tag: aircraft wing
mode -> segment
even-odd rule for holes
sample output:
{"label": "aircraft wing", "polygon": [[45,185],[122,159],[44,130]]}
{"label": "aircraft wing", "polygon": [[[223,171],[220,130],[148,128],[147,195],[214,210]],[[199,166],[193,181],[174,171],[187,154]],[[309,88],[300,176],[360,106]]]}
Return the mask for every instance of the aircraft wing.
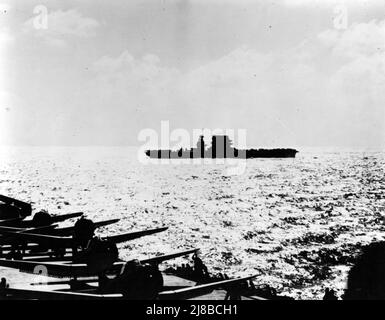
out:
{"label": "aircraft wing", "polygon": [[36,243],[41,245],[45,245],[50,248],[60,247],[61,248],[71,248],[74,243],[72,237],[62,237],[50,235],[41,234],[25,232],[19,233],[21,232],[10,232],[8,236],[0,239],[0,244],[11,243],[18,240],[31,243]]}
{"label": "aircraft wing", "polygon": [[127,233],[113,236],[105,237],[105,239],[107,239],[112,242],[117,244],[120,243],[136,239],[145,236],[157,233],[162,232],[168,229],[168,227],[161,227],[163,228],[158,228],[141,231]]}
{"label": "aircraft wing", "polygon": [[86,276],[84,277],[96,275],[88,267],[86,264],[68,264],[45,262],[28,261],[20,260],[14,260],[0,259],[0,266],[12,268],[17,269],[22,272],[30,273],[42,276],[63,277],[63,278],[77,276],[79,277]]}
{"label": "aircraft wing", "polygon": [[[200,250],[201,249],[192,249],[190,250],[182,251],[169,254],[140,260],[140,263],[145,264],[145,263],[154,264],[160,264],[165,261],[171,260],[176,258],[185,256],[196,252]],[[115,262],[111,268],[109,268],[107,273],[112,273],[117,274],[115,273],[120,273],[126,262],[124,261],[118,261],[120,262]]]}
{"label": "aircraft wing", "polygon": [[174,253],[151,258],[141,260],[141,263],[158,264],[159,264],[165,261],[184,256],[194,253],[195,253],[201,249],[197,248],[196,249],[192,249],[184,251]]}
{"label": "aircraft wing", "polygon": [[[42,234],[38,234],[27,232],[19,233],[21,232],[10,232],[11,234],[12,241],[18,240],[45,245],[50,248],[58,247],[63,248],[70,248],[74,245],[74,241],[72,237],[66,236],[62,236]],[[164,231],[168,228],[166,227],[160,228],[134,232],[108,237],[104,238],[116,243],[119,243],[135,239],[144,236]],[[8,237],[4,239],[0,239],[0,243],[9,243],[9,239]]]}
{"label": "aircraft wing", "polygon": [[52,230],[56,228],[57,226],[55,223],[54,225],[44,226],[45,227],[29,228],[24,228],[5,226],[0,226],[0,234],[5,234],[24,233],[28,233],[43,232],[47,232],[47,230]]}
{"label": "aircraft wing", "polygon": [[[68,278],[75,277],[89,277],[98,275],[102,270],[97,270],[98,266],[92,268],[84,263],[60,263],[36,261],[14,260],[0,259],[0,266],[18,269],[22,272],[37,274],[41,271],[40,275],[63,278],[68,277]],[[152,258],[141,260],[140,263],[156,263],[158,264],[164,261],[187,255],[188,254],[195,252],[200,249],[194,249],[192,250],[184,251]],[[114,273],[119,273],[125,264],[125,262],[120,261],[115,263],[106,271]]]}
{"label": "aircraft wing", "polygon": [[10,219],[0,220],[0,225],[3,226],[14,225],[15,223],[19,223],[24,219],[19,217],[20,218],[14,218]]}
{"label": "aircraft wing", "polygon": [[32,212],[32,208],[31,204],[26,202],[9,197],[2,195],[0,195],[0,201],[6,204],[12,204],[19,208],[23,217],[30,216]]}
{"label": "aircraft wing", "polygon": [[27,299],[54,300],[97,300],[101,299],[105,300],[114,299],[122,299],[123,296],[120,294],[93,294],[87,293],[69,292],[59,291],[37,290],[28,289],[10,288],[5,288],[5,294],[13,297],[14,298]]}
{"label": "aircraft wing", "polygon": [[[69,226],[71,227],[58,228],[49,233],[50,234],[56,235],[59,236],[68,236],[72,235],[74,230],[74,226]],[[94,223],[95,229],[109,225],[116,223],[121,220],[119,219],[112,219],[103,221],[95,222]]]}
{"label": "aircraft wing", "polygon": [[[39,290],[8,288],[5,289],[5,293],[15,298],[19,297],[23,299],[29,298],[31,299],[52,300],[50,299],[59,300],[95,300],[104,299],[102,300],[111,299],[123,299],[123,294],[97,294],[85,293],[71,292],[57,291]],[[201,285],[174,290],[160,292],[157,297],[162,300],[190,299],[196,297],[209,293],[215,289],[249,280],[256,276],[250,276],[241,278],[221,281],[213,283]],[[265,300],[265,299],[258,297],[258,300]]]}
{"label": "aircraft wing", "polygon": [[215,289],[223,288],[239,283],[249,280],[255,277],[256,275],[251,276],[215,282],[213,283],[199,285],[175,290],[163,291],[158,294],[159,299],[168,300],[172,300],[189,299],[207,294],[211,292]]}
{"label": "aircraft wing", "polygon": [[52,216],[51,219],[51,223],[55,223],[62,222],[69,219],[74,218],[76,218],[81,216],[85,213],[81,212],[74,212],[76,213],[72,213],[61,215]]}
{"label": "aircraft wing", "polygon": [[[51,216],[51,218],[49,222],[49,224],[53,224],[55,223],[62,222],[69,219],[79,217],[83,215],[85,213],[81,212],[76,212],[74,213],[70,213],[68,214]],[[19,227],[24,228],[32,228],[36,226],[35,222],[32,220],[23,220],[23,221],[16,222],[18,221],[13,222],[9,222],[5,224]]]}

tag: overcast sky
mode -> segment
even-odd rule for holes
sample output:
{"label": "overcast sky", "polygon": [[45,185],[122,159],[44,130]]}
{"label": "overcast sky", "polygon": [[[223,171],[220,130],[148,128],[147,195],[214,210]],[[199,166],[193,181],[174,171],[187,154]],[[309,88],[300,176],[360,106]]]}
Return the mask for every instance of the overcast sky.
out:
{"label": "overcast sky", "polygon": [[[171,128],[217,128],[246,129],[248,146],[308,146],[385,147],[385,1],[359,0],[343,1],[321,0],[252,1],[248,0],[188,0],[41,1],[27,0],[0,3],[0,145],[139,145],[137,137],[140,130],[147,128],[160,129],[160,120],[169,120]],[[39,12],[33,9],[40,4],[46,6],[48,13],[46,28]],[[347,20],[342,16],[346,8]]]}

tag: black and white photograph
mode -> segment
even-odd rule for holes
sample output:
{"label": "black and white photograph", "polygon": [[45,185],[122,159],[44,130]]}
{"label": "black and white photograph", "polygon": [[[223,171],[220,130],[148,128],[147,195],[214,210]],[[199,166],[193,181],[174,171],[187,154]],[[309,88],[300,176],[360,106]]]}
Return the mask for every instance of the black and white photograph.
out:
{"label": "black and white photograph", "polygon": [[219,315],[236,316],[243,302],[253,309],[267,300],[385,300],[385,0],[376,0],[44,0],[0,0],[0,300],[140,300],[147,304],[142,315],[181,318],[188,313],[196,318]]}

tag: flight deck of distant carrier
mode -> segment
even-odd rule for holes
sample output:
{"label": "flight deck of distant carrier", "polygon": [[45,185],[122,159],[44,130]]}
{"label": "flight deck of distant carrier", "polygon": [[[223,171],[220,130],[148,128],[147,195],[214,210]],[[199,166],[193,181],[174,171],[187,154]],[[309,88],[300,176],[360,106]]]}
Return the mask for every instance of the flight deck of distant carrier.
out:
{"label": "flight deck of distant carrier", "polygon": [[258,158],[294,158],[298,152],[297,150],[289,148],[259,149],[238,149],[232,146],[232,142],[228,135],[213,135],[211,141],[211,146],[207,148],[204,140],[204,136],[201,134],[195,148],[185,149],[181,148],[177,150],[146,150],[146,155],[151,158],[160,159],[182,159],[205,158],[237,158],[241,159]]}

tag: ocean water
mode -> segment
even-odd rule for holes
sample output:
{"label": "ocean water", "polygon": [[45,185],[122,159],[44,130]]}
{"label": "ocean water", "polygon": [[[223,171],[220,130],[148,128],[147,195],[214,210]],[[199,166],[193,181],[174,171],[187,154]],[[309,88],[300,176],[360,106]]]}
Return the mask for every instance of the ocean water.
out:
{"label": "ocean water", "polygon": [[[165,226],[170,226],[166,232],[119,245],[122,259],[141,258],[194,247],[201,249],[201,257],[212,273],[222,272],[232,276],[257,274],[256,284],[272,286],[279,292],[300,299],[320,299],[326,287],[334,288],[341,295],[349,268],[360,247],[372,241],[383,240],[385,208],[385,153],[377,150],[300,149],[295,159],[248,159],[243,175],[228,175],[227,164],[162,164],[158,162],[144,165],[137,160],[137,148],[123,147],[8,147],[1,147],[0,152],[0,193],[32,202],[34,210],[46,209],[53,214],[83,211],[87,217],[96,220],[121,218],[117,224],[98,230],[101,235]],[[181,259],[168,264],[187,262]]]}

